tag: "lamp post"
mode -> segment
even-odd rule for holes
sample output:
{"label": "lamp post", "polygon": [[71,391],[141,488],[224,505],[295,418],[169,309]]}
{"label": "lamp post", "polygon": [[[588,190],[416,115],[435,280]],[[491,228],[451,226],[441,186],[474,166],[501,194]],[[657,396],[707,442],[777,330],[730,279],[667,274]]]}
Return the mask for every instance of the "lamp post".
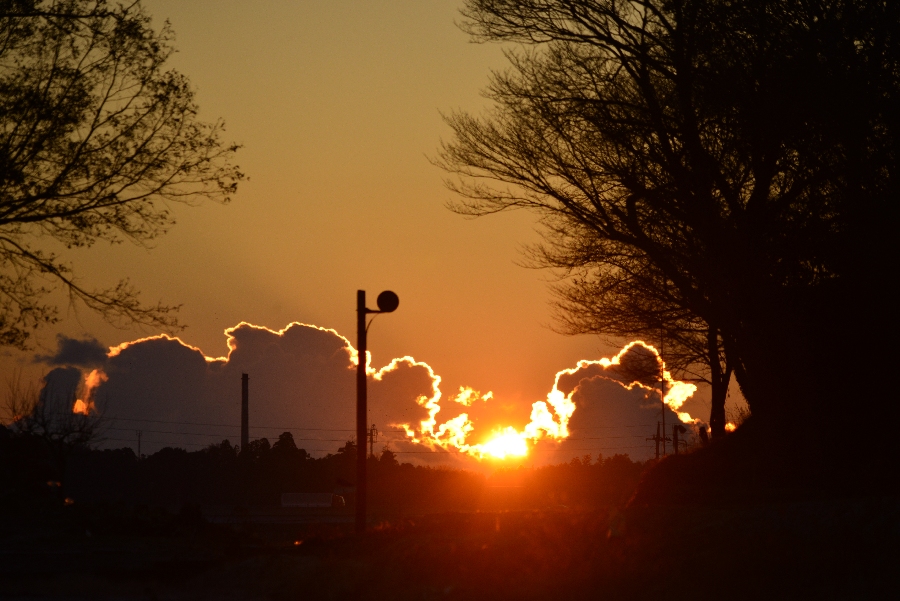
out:
{"label": "lamp post", "polygon": [[399,298],[393,291],[383,291],[377,298],[378,311],[366,308],[365,290],[357,290],[357,341],[358,359],[357,382],[357,474],[356,497],[356,533],[363,533],[366,528],[367,471],[366,439],[367,433],[367,361],[366,357],[367,347],[367,332],[366,315],[393,312],[399,306]]}

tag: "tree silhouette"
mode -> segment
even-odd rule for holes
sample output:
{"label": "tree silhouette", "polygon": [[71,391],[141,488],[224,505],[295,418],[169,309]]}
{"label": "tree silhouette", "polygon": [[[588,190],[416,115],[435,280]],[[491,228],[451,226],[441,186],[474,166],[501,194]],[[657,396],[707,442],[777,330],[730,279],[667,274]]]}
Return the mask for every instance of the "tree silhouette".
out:
{"label": "tree silhouette", "polygon": [[711,326],[758,424],[794,427],[837,415],[848,399],[869,397],[889,411],[879,378],[823,377],[822,369],[839,357],[845,374],[891,373],[884,317],[892,311],[881,289],[887,257],[897,256],[897,171],[900,82],[898,77],[900,5],[857,1],[717,1],[468,0],[464,28],[480,41],[514,42],[521,46],[507,52],[511,68],[494,74],[488,93],[496,108],[484,118],[458,113],[447,118],[455,137],[442,147],[440,164],[459,177],[449,185],[463,196],[455,210],[475,216],[521,207],[537,212],[550,233],[546,245],[589,243],[595,264],[624,279],[619,257],[634,257],[637,264],[651,266],[680,301],[667,306]]}
{"label": "tree silhouette", "polygon": [[290,457],[294,455],[298,450],[292,434],[289,432],[283,432],[279,437],[277,441],[272,445],[271,451],[277,455]]}
{"label": "tree silhouette", "polygon": [[7,380],[7,388],[3,405],[0,409],[0,420],[8,425],[9,430],[14,436],[30,440],[43,451],[54,479],[64,486],[68,462],[73,454],[103,442],[104,421],[92,404],[82,412],[73,411],[76,400],[73,394],[59,394],[46,386],[40,390],[32,384],[28,385],[23,382],[19,373]]}
{"label": "tree silhouette", "polygon": [[47,249],[50,240],[68,248],[89,247],[99,240],[148,244],[173,224],[170,203],[210,198],[227,201],[243,176],[229,161],[238,147],[221,142],[222,124],[198,122],[193,94],[186,77],[164,67],[172,51],[172,34],[167,24],[156,33],[138,1],[114,6],[104,0],[21,0],[0,6],[0,263],[0,344],[24,348],[36,327],[56,321],[57,309],[43,300],[52,289],[62,286],[72,300],[80,301],[112,322],[135,322],[172,328],[178,325],[173,313],[178,307],[143,304],[127,279],[108,289],[91,289],[81,282],[59,255]]}
{"label": "tree silhouette", "polygon": [[[711,386],[711,405],[709,421],[713,437],[725,435],[725,404],[732,371],[725,355],[719,331],[691,312],[673,284],[651,263],[634,254],[611,257],[599,262],[586,236],[578,241],[577,246],[571,246],[569,237],[559,236],[559,243],[534,249],[532,256],[536,265],[562,270],[568,276],[554,287],[558,309],[556,317],[567,334],[588,333],[630,339],[640,338],[656,345],[668,368],[678,379],[704,382]],[[659,367],[654,374],[659,377]]]}

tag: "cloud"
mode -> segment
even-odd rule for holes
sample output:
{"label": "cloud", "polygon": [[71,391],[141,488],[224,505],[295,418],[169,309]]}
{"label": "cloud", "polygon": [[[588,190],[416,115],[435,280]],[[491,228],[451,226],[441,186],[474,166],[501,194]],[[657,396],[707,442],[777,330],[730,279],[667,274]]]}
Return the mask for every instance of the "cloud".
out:
{"label": "cloud", "polygon": [[[236,444],[240,441],[241,374],[249,374],[251,439],[276,439],[281,432],[290,431],[300,447],[320,456],[355,438],[356,351],[347,339],[333,330],[295,322],[278,331],[244,322],[224,331],[227,353],[219,357],[209,356],[178,338],[163,335],[141,338],[104,350],[102,361],[97,355],[98,341],[59,338],[59,351],[46,361],[65,361],[70,367],[56,369],[48,375],[47,389],[74,391],[90,376],[97,387],[89,390],[108,426],[108,446],[119,447],[136,442],[136,431],[142,431],[142,447],[151,453],[165,445],[195,449],[227,439]],[[648,458],[654,445],[643,439],[653,434],[659,413],[658,372],[654,348],[635,342],[615,358],[580,362],[576,367],[548,376],[548,397],[531,404],[505,402],[489,393],[463,388],[449,393],[441,390],[441,378],[427,364],[408,357],[397,358],[380,367],[373,361],[368,373],[369,422],[380,431],[377,449],[387,442],[403,461],[472,467],[476,460],[458,452],[461,448],[479,457],[490,455],[492,439],[502,432],[516,440],[539,441],[534,453],[523,459],[530,464],[565,461],[591,447],[607,455],[622,451],[639,458]],[[553,443],[546,438],[566,436],[566,421],[570,440]],[[666,420],[677,421],[670,410]]]}
{"label": "cloud", "polygon": [[68,366],[93,368],[101,366],[106,362],[108,349],[94,338],[78,340],[59,334],[57,338],[58,351],[53,355],[35,355],[35,361],[45,363],[52,366]]}
{"label": "cloud", "polygon": [[[569,423],[570,436],[562,441],[542,443],[538,451],[546,454],[545,460],[554,463],[567,461],[573,457],[591,454],[595,459],[598,453],[603,455],[626,454],[637,460],[645,460],[655,456],[655,442],[646,440],[655,434],[657,424],[661,419],[661,404],[658,395],[638,387],[629,390],[613,379],[600,375],[593,375],[581,379],[573,388],[573,401],[577,407]],[[680,422],[676,414],[667,407],[666,412],[667,435],[671,437],[671,426]]]}
{"label": "cloud", "polygon": [[[655,397],[664,389],[666,411],[673,423],[695,422],[687,412],[675,413],[696,389],[695,385],[673,380],[654,347],[641,341],[628,343],[615,357],[579,361],[574,368],[564,369],[556,374],[552,388],[545,399],[532,403],[527,423],[511,425],[509,420],[500,421],[501,428],[477,428],[478,414],[485,412],[484,407],[497,407],[489,393],[483,396],[469,389],[461,389],[459,394],[443,400],[439,390],[423,404],[429,409],[429,420],[405,426],[410,436],[426,445],[449,450],[458,449],[475,457],[507,460],[517,457],[524,461],[542,453],[558,456],[576,450],[572,443],[578,442],[595,447],[597,451],[610,450],[636,456],[649,454],[648,449],[656,445],[634,444],[640,436],[572,436],[571,421],[576,414],[578,427],[583,431],[614,428],[651,428],[652,424],[637,423],[647,420],[647,416],[634,412],[643,406],[640,401]],[[601,412],[590,411],[592,404],[591,383],[601,383],[600,400]],[[620,405],[628,414],[629,423],[616,424],[609,411]],[[615,439],[621,440],[600,445],[597,441]],[[630,444],[622,444],[625,438],[631,438]],[[529,454],[529,446],[537,447]]]}
{"label": "cloud", "polygon": [[112,348],[104,369],[109,379],[97,389],[96,398],[104,403],[109,420],[148,430],[145,440],[196,447],[227,438],[236,444],[240,439],[241,381],[243,372],[249,374],[251,438],[276,437],[283,431],[292,431],[300,447],[338,449],[335,440],[352,438],[355,421],[355,386],[351,348],[348,342],[334,331],[296,323],[277,331],[245,323],[225,330],[228,353],[222,357],[210,357],[179,339],[166,336],[149,337]]}
{"label": "cloud", "polygon": [[[69,397],[81,389],[89,367],[101,370],[106,377],[92,393],[109,427],[108,446],[124,446],[142,430],[142,447],[151,452],[163,446],[184,446],[192,450],[227,438],[234,444],[240,440],[241,374],[249,373],[251,439],[266,437],[273,440],[283,431],[291,431],[299,445],[318,455],[334,451],[346,441],[355,438],[356,353],[350,342],[335,331],[295,322],[278,331],[246,323],[225,330],[227,355],[212,358],[179,338],[163,335],[146,337],[103,350],[102,360],[89,351],[100,345],[60,337],[58,353],[44,359],[85,367],[81,372],[72,367],[52,371],[44,388]],[[426,413],[415,400],[432,389],[433,375],[424,364],[399,359],[392,369],[369,379],[369,415],[386,437],[399,436],[403,432],[390,432],[392,423],[421,419]]]}
{"label": "cloud", "polygon": [[44,383],[40,395],[42,400],[51,412],[57,412],[70,411],[83,378],[81,370],[75,367],[57,367],[46,374],[43,379]]}

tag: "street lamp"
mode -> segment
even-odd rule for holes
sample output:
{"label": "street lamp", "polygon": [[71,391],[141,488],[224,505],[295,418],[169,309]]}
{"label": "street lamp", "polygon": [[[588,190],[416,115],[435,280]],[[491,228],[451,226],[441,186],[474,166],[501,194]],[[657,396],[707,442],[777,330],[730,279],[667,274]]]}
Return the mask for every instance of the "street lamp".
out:
{"label": "street lamp", "polygon": [[366,315],[392,312],[397,309],[399,302],[398,296],[393,291],[383,291],[377,298],[378,311],[366,308],[365,290],[357,290],[357,341],[358,359],[357,382],[357,475],[356,498],[356,533],[363,533],[366,528],[367,464],[366,448],[367,422],[367,376],[366,372],[367,332]]}

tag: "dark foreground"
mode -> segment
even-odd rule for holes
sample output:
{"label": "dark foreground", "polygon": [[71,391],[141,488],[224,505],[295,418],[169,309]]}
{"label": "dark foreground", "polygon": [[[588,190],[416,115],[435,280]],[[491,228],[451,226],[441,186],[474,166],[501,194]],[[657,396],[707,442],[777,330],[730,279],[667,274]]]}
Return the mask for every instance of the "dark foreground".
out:
{"label": "dark foreground", "polygon": [[377,525],[363,537],[352,535],[345,524],[315,524],[228,526],[209,524],[190,512],[177,516],[147,510],[68,506],[21,516],[4,515],[0,524],[0,597],[7,599],[537,599],[865,599],[900,598],[900,499],[875,498],[719,507],[633,507],[626,510],[471,513],[445,513],[398,520]]}

